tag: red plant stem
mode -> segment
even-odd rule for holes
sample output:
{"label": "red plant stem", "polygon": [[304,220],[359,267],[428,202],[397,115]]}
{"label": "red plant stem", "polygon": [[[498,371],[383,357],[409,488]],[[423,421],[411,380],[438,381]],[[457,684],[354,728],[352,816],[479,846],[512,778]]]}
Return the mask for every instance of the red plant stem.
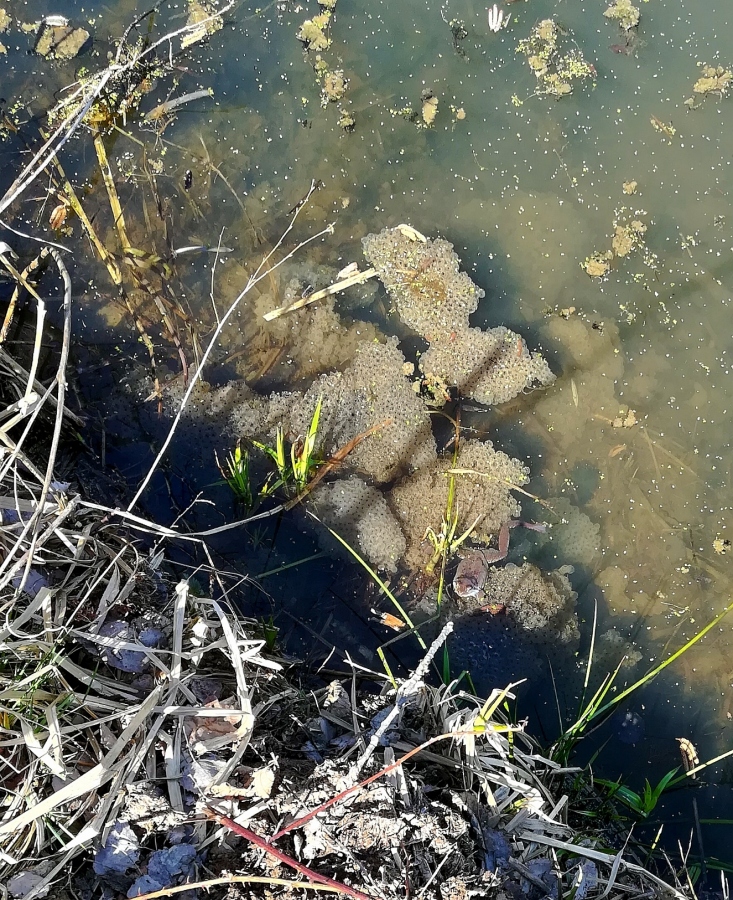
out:
{"label": "red plant stem", "polygon": [[267,840],[229,818],[208,809],[208,814],[218,822],[255,845],[284,864],[292,868],[312,881],[325,885],[356,900],[374,900],[370,896],[321,874],[300,863],[280,850],[272,846]]}
{"label": "red plant stem", "polygon": [[273,842],[294,829],[301,827],[317,815],[352,794],[358,791],[399,767],[410,758],[425,749],[432,744],[445,739],[459,737],[476,733],[472,731],[454,732],[435,736],[409,751],[393,763],[383,768],[373,775],[353,786],[341,792],[303,816],[286,825],[275,834],[270,840]]}

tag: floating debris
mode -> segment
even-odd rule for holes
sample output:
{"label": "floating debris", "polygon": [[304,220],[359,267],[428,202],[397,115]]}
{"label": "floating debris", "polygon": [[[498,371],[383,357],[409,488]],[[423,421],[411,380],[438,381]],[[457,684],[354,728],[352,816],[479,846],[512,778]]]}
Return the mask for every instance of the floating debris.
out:
{"label": "floating debris", "polygon": [[8,30],[9,27],[12,22],[12,19],[5,9],[0,9],[0,33],[3,33]]}
{"label": "floating debris", "polygon": [[721,98],[726,96],[730,89],[733,82],[733,70],[720,66],[711,66],[707,64],[697,64],[701,66],[702,72],[701,76],[696,81],[693,86],[694,93],[705,96],[713,94]]}
{"label": "floating debris", "polygon": [[488,24],[489,28],[492,33],[497,33],[508,26],[511,18],[509,15],[505,16],[504,11],[500,9],[496,3],[488,9]]}
{"label": "floating debris", "polygon": [[640,16],[640,10],[632,5],[630,0],[616,0],[613,4],[607,8],[603,15],[610,20],[616,21],[623,30],[627,31],[635,27],[639,24]]}
{"label": "floating debris", "polygon": [[625,225],[619,224],[615,225],[615,231],[612,241],[612,248],[615,255],[621,257],[625,257],[635,249],[643,244],[643,236],[647,230],[647,226],[639,220],[634,220],[630,223]]}
{"label": "floating debris", "polygon": [[[330,71],[319,55],[317,59],[316,72],[321,80],[322,87],[321,96],[321,104],[325,109],[331,102],[335,103],[341,100],[344,96],[348,87],[348,83],[343,70],[339,69]],[[319,62],[322,64],[319,71]]]}
{"label": "floating debris", "polygon": [[347,132],[353,131],[355,127],[356,121],[352,114],[348,110],[342,109],[338,120],[338,126]]}
{"label": "floating debris", "polygon": [[613,251],[607,251],[603,252],[595,252],[585,259],[580,265],[589,276],[601,278],[606,276],[610,271],[613,258]]}
{"label": "floating debris", "polygon": [[68,20],[61,16],[50,16],[40,22],[34,52],[47,59],[67,60],[76,58],[90,39],[90,33],[82,28],[77,28],[71,25]]}
{"label": "floating debris", "polygon": [[636,417],[635,410],[631,409],[626,410],[622,410],[612,421],[612,427],[617,428],[630,428],[639,423]]}
{"label": "floating debris", "polygon": [[459,19],[453,19],[448,23],[451,31],[454,49],[459,56],[463,57],[467,56],[465,50],[462,46],[462,41],[466,39],[468,35],[464,22]]}
{"label": "floating debris", "polygon": [[650,119],[650,122],[654,130],[662,134],[671,140],[676,134],[676,129],[671,122],[667,124],[656,116],[652,115]]}
{"label": "floating debris", "polygon": [[628,195],[636,194],[638,186],[637,182],[635,180],[631,180],[623,183],[622,188],[624,193]]}
{"label": "floating debris", "polygon": [[532,30],[529,37],[520,41],[515,51],[526,56],[529,65],[538,80],[539,86],[536,93],[553,96],[558,98],[571,93],[576,82],[588,78],[595,79],[597,73],[594,66],[586,61],[580,49],[576,46],[565,52],[561,52],[558,39],[565,34],[553,19],[545,19],[538,23]]}
{"label": "floating debris", "polygon": [[[647,213],[643,210],[632,211],[623,206],[616,210],[613,225],[614,230],[611,242],[611,249],[607,251],[597,251],[580,264],[590,277],[604,277],[610,270],[614,258],[624,258],[630,255],[635,249],[641,251],[643,263],[650,268],[656,269],[659,261],[657,255],[650,251],[645,242],[645,236],[648,226],[639,218]],[[625,185],[624,189],[626,193],[632,193]],[[633,185],[635,190],[637,183],[633,182],[628,185]],[[633,276],[638,280],[642,277]]]}
{"label": "floating debris", "polygon": [[730,550],[731,546],[731,542],[728,538],[723,538],[718,534],[713,542],[713,549],[717,554],[722,555],[726,553]]}
{"label": "floating debris", "polygon": [[421,112],[422,119],[425,125],[428,127],[432,126],[436,117],[438,108],[438,98],[431,95],[426,98],[423,102]]}

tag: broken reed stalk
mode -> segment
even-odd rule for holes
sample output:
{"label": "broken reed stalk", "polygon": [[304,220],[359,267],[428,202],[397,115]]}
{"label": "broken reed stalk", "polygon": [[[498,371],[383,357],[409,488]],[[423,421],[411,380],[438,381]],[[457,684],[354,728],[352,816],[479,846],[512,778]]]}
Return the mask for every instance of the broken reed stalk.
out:
{"label": "broken reed stalk", "polygon": [[304,865],[288,855],[274,847],[265,839],[226,816],[207,808],[207,815],[233,832],[249,841],[269,855],[315,882],[328,887],[333,890],[351,897],[355,900],[375,900],[368,895],[349,886],[323,875]]}
{"label": "broken reed stalk", "polygon": [[137,896],[134,900],[157,900],[164,897],[197,890],[202,888],[207,890],[211,887],[233,884],[261,884],[275,886],[282,886],[292,890],[297,888],[302,889],[334,893],[340,893],[339,889],[328,884],[299,881],[263,876],[240,875],[230,874],[223,877],[209,879],[202,881],[198,881],[170,887]]}
{"label": "broken reed stalk", "polygon": [[45,262],[49,252],[44,249],[37,257],[30,262],[22,272],[17,271],[12,265],[4,254],[0,252],[0,260],[16,281],[16,286],[11,297],[0,332],[0,346],[6,341],[14,316],[21,288],[25,288],[38,302],[42,302],[30,280],[31,276],[35,274]]}
{"label": "broken reed stalk", "polygon": [[127,252],[131,246],[127,233],[125,220],[112,174],[101,134],[97,131],[93,141],[101,173],[108,197],[115,227],[117,231],[123,253]]}
{"label": "broken reed stalk", "polygon": [[372,267],[362,272],[359,272],[327,287],[295,301],[289,305],[277,308],[263,315],[264,321],[271,321],[291,312],[301,309],[310,304],[340,292],[356,284],[360,284],[377,275],[377,270]]}

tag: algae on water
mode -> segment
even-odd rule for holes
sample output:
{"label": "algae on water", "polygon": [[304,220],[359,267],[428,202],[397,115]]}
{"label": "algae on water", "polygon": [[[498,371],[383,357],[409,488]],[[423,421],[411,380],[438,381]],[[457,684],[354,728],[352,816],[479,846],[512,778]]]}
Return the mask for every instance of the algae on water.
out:
{"label": "algae on water", "polygon": [[516,51],[524,55],[538,82],[537,94],[553,96],[559,98],[571,93],[576,83],[589,78],[594,80],[596,76],[595,66],[585,60],[581,50],[576,46],[564,49],[565,38],[568,34],[552,19],[546,19],[539,22],[532,30],[529,37],[519,41]]}
{"label": "algae on water", "polygon": [[700,77],[696,80],[693,86],[693,92],[704,96],[714,94],[723,97],[727,95],[733,83],[733,70],[720,66],[713,66],[706,64],[702,64],[701,67],[702,72]]}
{"label": "algae on water", "polygon": [[627,31],[635,27],[639,24],[640,16],[640,10],[631,4],[630,0],[616,0],[604,11],[604,16],[609,19],[618,22],[621,28]]}
{"label": "algae on water", "polygon": [[326,11],[304,21],[296,35],[297,39],[305,44],[307,50],[320,51],[327,50],[331,43],[331,40],[326,33],[331,17],[330,11]]}

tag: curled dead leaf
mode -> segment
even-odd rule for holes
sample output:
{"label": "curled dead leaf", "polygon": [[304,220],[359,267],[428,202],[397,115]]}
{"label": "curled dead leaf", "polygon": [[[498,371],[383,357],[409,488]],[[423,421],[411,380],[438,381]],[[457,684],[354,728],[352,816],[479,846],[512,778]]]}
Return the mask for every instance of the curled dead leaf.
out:
{"label": "curled dead leaf", "polygon": [[62,202],[57,205],[52,211],[49,217],[49,224],[52,230],[57,231],[63,226],[66,220],[68,212],[68,205]]}

